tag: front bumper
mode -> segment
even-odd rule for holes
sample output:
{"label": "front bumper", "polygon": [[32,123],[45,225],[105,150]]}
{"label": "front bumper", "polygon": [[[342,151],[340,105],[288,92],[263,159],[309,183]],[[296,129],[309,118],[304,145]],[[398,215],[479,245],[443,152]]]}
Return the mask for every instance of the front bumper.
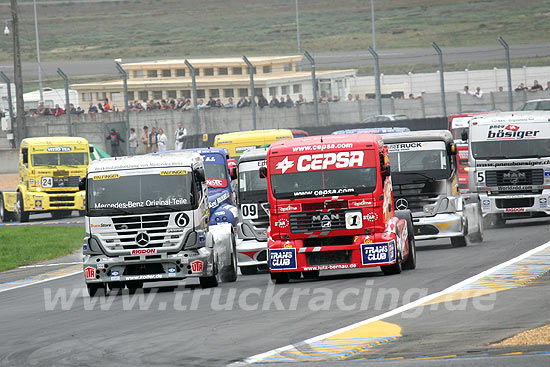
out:
{"label": "front bumper", "polygon": [[140,281],[147,282],[169,280],[180,280],[190,277],[206,277],[214,275],[214,267],[213,269],[214,258],[212,249],[206,248],[202,248],[198,250],[186,250],[173,254],[169,254],[165,253],[157,254],[157,258],[148,258],[148,256],[136,256],[134,257],[122,256],[111,257],[103,255],[85,255],[83,261],[83,266],[86,283],[96,283],[119,282]]}
{"label": "front bumper", "polygon": [[260,241],[253,239],[237,239],[236,244],[237,254],[237,258],[238,266],[246,266],[263,265],[267,264],[267,241]]}
{"label": "front bumper", "polygon": [[413,225],[415,236],[415,240],[424,240],[445,238],[465,236],[465,226],[466,220],[460,211],[455,213],[441,213],[431,217],[415,217]]}
{"label": "front bumper", "polygon": [[353,244],[311,247],[303,247],[303,240],[277,241],[272,240],[268,242],[268,265],[271,272],[291,272],[346,269],[367,268],[394,264],[398,261],[397,250],[397,240],[395,235],[386,237],[362,235],[354,237]]}
{"label": "front bumper", "polygon": [[64,193],[26,191],[24,195],[25,210],[33,212],[42,212],[58,210],[85,210],[85,191],[79,191]]}
{"label": "front bumper", "polygon": [[490,196],[485,193],[479,193],[483,218],[491,214],[502,214],[509,218],[516,217],[526,217],[531,216],[534,214],[550,214],[550,190],[543,190],[542,194],[515,194],[506,195],[506,194]]}

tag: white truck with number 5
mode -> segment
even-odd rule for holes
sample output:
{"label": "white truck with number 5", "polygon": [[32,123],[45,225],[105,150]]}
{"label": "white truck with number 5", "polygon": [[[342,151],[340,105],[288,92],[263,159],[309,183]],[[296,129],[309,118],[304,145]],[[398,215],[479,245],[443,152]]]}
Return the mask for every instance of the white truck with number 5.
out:
{"label": "white truck with number 5", "polygon": [[507,219],[514,219],[550,215],[550,112],[535,111],[529,112],[521,111],[489,114],[475,117],[471,121],[468,134],[469,146],[469,179],[470,191],[478,193],[481,201],[483,216],[490,225],[503,225]]}
{"label": "white truck with number 5", "polygon": [[198,153],[175,153],[103,159],[89,165],[86,179],[81,181],[82,189],[86,188],[86,234],[83,247],[83,266],[85,279],[90,296],[95,296],[100,290],[128,288],[131,293],[142,287],[144,282],[178,280],[190,277],[198,277],[203,288],[217,286],[219,281],[231,282],[237,280],[236,245],[231,224],[225,223],[209,227],[209,210],[206,181],[202,159]]}

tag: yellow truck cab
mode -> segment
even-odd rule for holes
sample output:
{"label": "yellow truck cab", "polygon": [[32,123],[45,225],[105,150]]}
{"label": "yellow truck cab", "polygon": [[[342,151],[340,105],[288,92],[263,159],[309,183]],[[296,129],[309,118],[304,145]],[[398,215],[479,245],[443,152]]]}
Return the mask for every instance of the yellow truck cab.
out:
{"label": "yellow truck cab", "polygon": [[84,211],[85,207],[85,192],[79,190],[79,180],[86,176],[86,172],[90,159],[90,147],[86,139],[78,137],[41,137],[23,139],[20,146],[19,163],[19,183],[15,191],[8,191],[0,192],[0,218],[3,222],[19,220],[23,222],[27,222],[31,213],[51,213],[53,218],[60,218],[71,215],[73,210]]}
{"label": "yellow truck cab", "polygon": [[220,134],[215,137],[214,147],[220,147],[227,148],[231,157],[233,158],[237,158],[247,150],[258,148],[271,145],[273,142],[281,140],[290,139],[294,138],[292,131],[289,129],[267,129],[265,130],[254,130]]}

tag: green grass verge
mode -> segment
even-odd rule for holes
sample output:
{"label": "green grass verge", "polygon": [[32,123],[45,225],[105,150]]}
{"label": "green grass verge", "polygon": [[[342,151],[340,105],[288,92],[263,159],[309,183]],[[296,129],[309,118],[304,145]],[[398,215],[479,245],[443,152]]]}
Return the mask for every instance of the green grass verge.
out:
{"label": "green grass verge", "polygon": [[20,227],[4,227],[0,228],[0,271],[2,271],[37,262],[52,259],[70,254],[81,247],[85,233],[84,227],[40,226],[22,226]]}

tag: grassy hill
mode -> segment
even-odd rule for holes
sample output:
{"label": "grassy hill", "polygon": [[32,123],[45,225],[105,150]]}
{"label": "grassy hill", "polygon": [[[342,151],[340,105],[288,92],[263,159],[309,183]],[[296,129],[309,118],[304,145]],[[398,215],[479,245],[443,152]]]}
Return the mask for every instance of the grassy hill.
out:
{"label": "grassy hill", "polygon": [[[51,4],[38,0],[41,55],[43,60],[80,60],[143,57],[165,58],[170,56],[287,54],[296,52],[295,0],[132,0],[104,2]],[[512,44],[548,42],[550,11],[547,0],[484,0],[468,1],[446,0],[375,0],[378,49],[421,47],[429,47],[433,40],[443,47],[482,45],[496,45],[496,39],[500,34]],[[318,52],[365,50],[371,42],[370,0],[299,0],[302,49]],[[28,5],[20,4],[21,40],[23,61],[34,61],[36,57],[32,0],[25,0]],[[0,62],[11,61],[11,37],[1,36],[0,41]],[[5,19],[9,17],[9,6],[0,6]]]}

